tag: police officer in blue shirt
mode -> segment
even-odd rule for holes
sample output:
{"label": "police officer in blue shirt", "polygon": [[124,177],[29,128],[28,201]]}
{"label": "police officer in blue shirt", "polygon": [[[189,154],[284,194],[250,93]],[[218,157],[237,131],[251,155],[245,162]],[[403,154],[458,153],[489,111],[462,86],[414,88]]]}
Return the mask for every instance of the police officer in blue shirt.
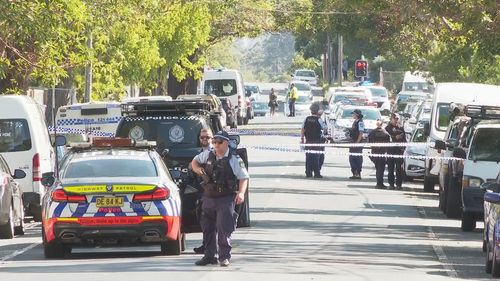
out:
{"label": "police officer in blue shirt", "polygon": [[[324,133],[327,127],[323,120],[320,118],[322,113],[320,104],[317,101],[310,106],[311,115],[306,118],[303,123],[301,133],[301,143],[317,143],[315,144],[325,143],[326,137],[325,139]],[[305,149],[311,151],[318,151],[318,153],[310,152],[306,152],[306,161],[305,165],[306,171],[305,171],[307,179],[313,177],[314,172],[314,178],[323,178],[320,172],[324,159],[324,147],[316,146],[305,146]],[[323,150],[323,153],[319,152]]]}
{"label": "police officer in blue shirt", "polygon": [[201,226],[203,233],[203,243],[205,247],[204,257],[194,264],[202,266],[210,264],[217,264],[216,254],[218,245],[218,259],[221,266],[229,266],[231,255],[231,236],[235,229],[238,215],[235,211],[235,204],[243,204],[245,192],[247,188],[249,176],[242,159],[229,151],[230,141],[228,133],[224,131],[220,131],[213,136],[213,149],[202,152],[193,159],[191,163],[194,172],[203,178],[202,185],[204,189],[202,208]]}
{"label": "police officer in blue shirt", "polygon": [[[360,109],[355,109],[352,114],[354,121],[350,133],[352,143],[361,143],[363,140],[363,134],[365,130],[363,119],[363,115]],[[363,160],[363,156],[350,155],[349,158],[352,174],[353,174],[349,179],[361,179],[361,173]],[[349,150],[350,153],[362,153],[362,147],[350,147]]]}

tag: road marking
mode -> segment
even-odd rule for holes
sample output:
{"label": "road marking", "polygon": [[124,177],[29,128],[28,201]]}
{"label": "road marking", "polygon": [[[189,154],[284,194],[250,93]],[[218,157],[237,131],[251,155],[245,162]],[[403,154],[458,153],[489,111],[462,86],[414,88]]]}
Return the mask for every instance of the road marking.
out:
{"label": "road marking", "polygon": [[0,261],[6,261],[24,253],[32,249],[40,244],[40,242],[36,242],[38,243],[34,243],[26,247],[16,251],[8,255],[1,258]]}
{"label": "road marking", "polygon": [[[437,243],[432,243],[432,247],[435,254],[445,270],[448,276],[452,278],[458,278],[458,274],[454,268],[453,264],[450,261],[446,255],[443,247]],[[427,230],[428,236],[431,240],[435,242],[439,242],[439,238],[433,230],[432,226],[426,226]],[[417,210],[421,217],[428,220],[428,217],[423,206],[417,206]],[[418,199],[415,200],[418,202]],[[411,196],[414,198],[416,197]]]}

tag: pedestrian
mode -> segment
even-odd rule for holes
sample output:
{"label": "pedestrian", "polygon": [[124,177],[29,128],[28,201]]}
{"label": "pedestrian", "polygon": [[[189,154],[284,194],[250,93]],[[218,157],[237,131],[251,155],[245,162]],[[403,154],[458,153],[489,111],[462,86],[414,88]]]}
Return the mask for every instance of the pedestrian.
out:
{"label": "pedestrian", "polygon": [[291,83],[291,87],[289,92],[288,95],[289,110],[290,114],[289,113],[288,117],[295,117],[295,103],[298,98],[298,91],[294,83]]}
{"label": "pedestrian", "polygon": [[[386,132],[384,128],[382,128],[383,123],[380,119],[376,123],[376,128],[369,133],[368,138],[368,142],[373,143],[389,143],[391,140],[391,136]],[[381,189],[386,189],[386,187],[383,183],[383,180],[386,163],[386,157],[381,157],[373,156],[372,159],[375,165],[376,171],[376,182],[377,180],[376,188]],[[387,147],[379,147],[373,146],[371,153],[374,154],[386,154],[387,150]]]}
{"label": "pedestrian", "polygon": [[[325,138],[324,134],[327,127],[323,120],[320,118],[321,116],[320,104],[317,101],[310,106],[311,115],[306,118],[303,123],[301,131],[301,143],[312,144],[320,144],[325,142]],[[320,173],[323,159],[319,156],[324,155],[324,147],[316,146],[305,146],[305,150],[314,152],[306,152],[305,172],[307,178],[313,177],[314,172],[314,178],[322,178],[321,171]]]}
{"label": "pedestrian", "polygon": [[[200,140],[201,152],[208,151],[212,149],[211,140],[213,135],[211,129],[208,129],[204,128],[200,130],[200,134],[199,139]],[[203,254],[205,250],[205,246],[202,242],[202,246],[196,247],[192,250],[197,254]],[[189,165],[189,167],[192,171],[192,165]]]}
{"label": "pedestrian", "polygon": [[204,266],[210,264],[217,264],[216,255],[218,251],[218,259],[220,266],[229,266],[231,257],[231,236],[236,228],[237,214],[235,211],[235,205],[244,203],[249,176],[242,159],[237,155],[230,152],[229,145],[230,140],[228,133],[224,131],[220,131],[215,134],[212,141],[213,149],[205,151],[195,156],[191,163],[193,171],[203,178],[202,186],[204,190],[202,207],[201,224],[203,235],[203,242],[205,249],[203,258],[197,261],[195,265]]}
{"label": "pedestrian", "polygon": [[[356,109],[352,112],[352,116],[354,120],[350,131],[350,135],[352,143],[356,144],[362,142],[364,138],[363,134],[365,130],[363,119],[363,115],[360,109]],[[351,169],[352,175],[349,179],[361,179],[361,175],[363,159],[363,156],[359,155],[349,155],[349,161]],[[358,146],[354,146],[349,148],[349,153],[362,153],[362,147]]]}
{"label": "pedestrian", "polygon": [[343,79],[346,80],[347,80],[348,76],[348,62],[346,58],[344,58],[342,62],[342,67]]}
{"label": "pedestrian", "polygon": [[278,105],[277,100],[277,96],[274,90],[274,88],[271,88],[271,91],[269,95],[269,101],[268,105],[270,109],[270,116],[274,116],[276,108]]}
{"label": "pedestrian", "polygon": [[[405,150],[405,146],[393,146],[388,149],[388,154],[397,156],[393,157],[388,157],[387,161],[388,171],[388,175],[389,189],[394,189],[395,187],[398,189],[402,189],[403,173],[403,160],[401,157],[396,157],[400,155],[402,156]],[[392,113],[390,123],[386,126],[386,130],[389,134],[393,143],[406,143],[406,135],[403,126],[399,125],[400,116],[396,113]]]}

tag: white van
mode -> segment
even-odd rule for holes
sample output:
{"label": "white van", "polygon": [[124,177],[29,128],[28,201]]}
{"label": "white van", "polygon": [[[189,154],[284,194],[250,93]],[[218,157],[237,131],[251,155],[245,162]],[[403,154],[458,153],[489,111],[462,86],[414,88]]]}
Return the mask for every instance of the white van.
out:
{"label": "white van", "polygon": [[114,136],[116,129],[121,118],[121,107],[119,102],[91,102],[89,103],[84,103],[62,106],[58,110],[56,116],[57,131],[64,133],[73,133],[80,134],[84,133],[91,134],[95,136]]}
{"label": "white van", "polygon": [[[449,107],[452,102],[465,105],[474,104],[482,104],[494,106],[500,106],[500,86],[471,83],[438,83],[435,89],[433,98],[430,123],[426,127],[426,134],[431,145],[427,151],[427,156],[439,156],[438,151],[433,147],[436,140],[443,140],[450,121],[449,118]],[[437,180],[441,166],[440,162],[434,159],[428,159],[425,163],[426,169],[424,179],[424,191],[432,191]]]}
{"label": "white van", "polygon": [[4,95],[6,96],[0,96],[0,152],[5,159],[12,170],[19,169],[23,170],[26,174],[25,178],[17,180],[23,191],[23,203],[25,207],[26,214],[34,216],[37,221],[41,219],[41,211],[40,207],[41,199],[45,192],[45,188],[40,181],[43,173],[54,171],[54,154],[43,112],[42,106],[33,99],[27,96]]}
{"label": "white van", "polygon": [[427,73],[416,72],[412,73],[410,71],[406,71],[404,76],[401,91],[421,91],[429,93],[432,93],[434,89],[434,80],[432,77],[428,77]]}
{"label": "white van", "polygon": [[213,94],[221,98],[228,98],[234,107],[237,114],[237,124],[240,125],[248,123],[247,114],[247,105],[243,80],[241,74],[236,70],[221,68],[223,69],[208,70],[204,72],[201,87],[204,94]]}

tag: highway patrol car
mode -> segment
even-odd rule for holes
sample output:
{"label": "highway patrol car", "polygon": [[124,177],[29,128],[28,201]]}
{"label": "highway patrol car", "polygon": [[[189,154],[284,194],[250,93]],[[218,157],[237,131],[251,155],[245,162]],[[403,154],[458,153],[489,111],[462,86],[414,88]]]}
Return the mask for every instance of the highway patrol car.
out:
{"label": "highway patrol car", "polygon": [[168,255],[179,255],[184,247],[185,240],[180,228],[181,204],[179,192],[159,154],[155,151],[153,142],[135,142],[130,139],[95,138],[93,143],[83,143],[75,144],[61,161],[58,177],[44,174],[43,183],[49,187],[42,204],[42,228],[44,252],[47,258],[61,257],[71,252],[72,246],[128,245],[153,243],[161,245],[161,253]]}

